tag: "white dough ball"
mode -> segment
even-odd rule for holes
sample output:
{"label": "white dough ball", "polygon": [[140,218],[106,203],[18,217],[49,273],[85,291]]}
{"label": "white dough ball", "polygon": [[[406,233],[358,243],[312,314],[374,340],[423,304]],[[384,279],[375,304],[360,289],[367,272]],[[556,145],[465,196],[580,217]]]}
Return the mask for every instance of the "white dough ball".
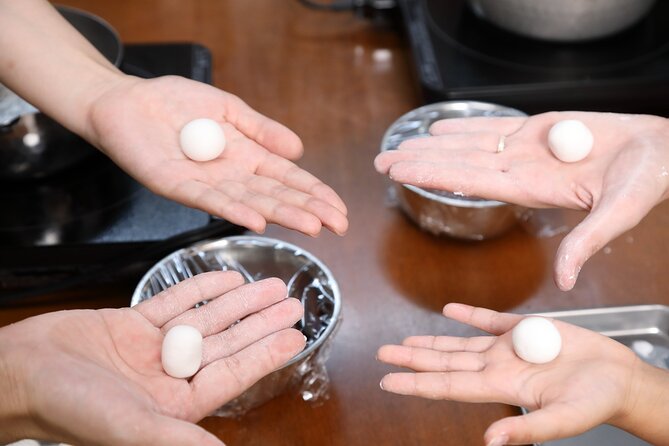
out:
{"label": "white dough ball", "polygon": [[555,124],[550,130],[548,136],[548,144],[555,157],[564,162],[576,162],[582,160],[589,154],[592,149],[594,141],[594,137],[586,125],[582,122],[578,120],[563,120]]}
{"label": "white dough ball", "polygon": [[180,136],[180,145],[183,152],[187,157],[195,161],[208,161],[217,158],[224,150],[226,143],[225,135],[221,127],[216,121],[205,118],[201,118],[189,122],[181,129]]}
{"label": "white dough ball", "polygon": [[562,343],[560,333],[552,322],[548,319],[541,317],[531,316],[523,319],[515,326],[512,332],[512,339],[514,350],[519,357],[528,362],[536,364],[541,364],[549,362],[557,357],[561,349]]}
{"label": "white dough ball", "polygon": [[162,345],[161,361],[164,369],[167,374],[175,378],[188,378],[196,374],[202,362],[202,349],[203,339],[201,334],[196,328],[186,325],[178,325],[171,328],[165,335]]}
{"label": "white dough ball", "polygon": [[24,439],[13,443],[8,444],[5,446],[40,446],[40,444],[38,441],[31,439]]}

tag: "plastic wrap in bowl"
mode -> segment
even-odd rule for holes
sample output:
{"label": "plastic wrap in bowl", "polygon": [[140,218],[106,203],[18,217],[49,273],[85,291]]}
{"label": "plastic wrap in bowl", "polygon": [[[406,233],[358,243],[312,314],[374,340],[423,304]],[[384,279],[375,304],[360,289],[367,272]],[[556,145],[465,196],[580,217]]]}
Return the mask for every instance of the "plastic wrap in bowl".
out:
{"label": "plastic wrap in bowl", "polygon": [[[520,207],[501,202],[465,196],[457,191],[450,192],[421,188],[406,184],[397,184],[395,187],[400,207],[420,228],[436,235],[446,235],[461,239],[481,240],[499,236],[516,224]],[[408,112],[395,121],[386,131],[381,144],[381,151],[394,150],[405,140],[429,135],[429,128],[432,123],[441,119],[487,116],[495,117],[512,116],[527,116],[522,111],[496,104],[473,101],[448,101],[427,105]]]}
{"label": "plastic wrap in bowl", "polygon": [[294,245],[279,240],[257,236],[235,236],[213,241],[199,243],[175,252],[161,260],[146,273],[137,286],[130,304],[135,305],[181,281],[207,271],[234,270],[240,272],[248,283],[270,277],[278,277],[287,284],[289,296],[300,299],[304,307],[304,316],[296,326],[307,338],[307,347],[281,368],[262,379],[241,395],[218,410],[215,415],[228,416],[238,416],[260,405],[290,388],[297,388],[304,400],[313,401],[325,396],[329,382],[325,366],[334,332],[340,320],[341,308],[341,299],[338,285],[328,268],[312,254]]}

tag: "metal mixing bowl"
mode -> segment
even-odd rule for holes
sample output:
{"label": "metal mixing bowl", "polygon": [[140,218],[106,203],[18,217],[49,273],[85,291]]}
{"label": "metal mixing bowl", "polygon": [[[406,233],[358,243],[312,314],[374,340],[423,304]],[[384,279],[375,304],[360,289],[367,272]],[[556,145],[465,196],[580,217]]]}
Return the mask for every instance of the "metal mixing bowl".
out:
{"label": "metal mixing bowl", "polygon": [[[437,235],[443,234],[457,238],[472,240],[482,240],[500,235],[513,226],[517,220],[516,216],[521,209],[517,206],[497,201],[464,196],[455,191],[447,192],[421,188],[405,184],[394,184],[400,206],[411,219],[423,229]],[[495,104],[473,101],[448,101],[423,106],[403,115],[392,124],[386,132],[381,142],[381,151],[394,150],[405,140],[429,135],[429,127],[433,122],[444,119],[483,116],[499,117],[504,116],[527,116],[522,111]]]}
{"label": "metal mixing bowl", "polygon": [[292,244],[278,240],[259,236],[236,236],[200,243],[177,251],[162,259],[146,273],[137,286],[131,300],[131,307],[147,299],[181,281],[203,272],[219,270],[232,270],[240,272],[248,282],[276,276],[287,284],[289,296],[300,299],[304,307],[304,316],[297,326],[307,338],[307,347],[281,368],[262,379],[241,395],[228,403],[216,413],[222,416],[238,416],[278,395],[290,387],[299,386],[303,400],[313,400],[322,394],[328,383],[325,365],[334,331],[340,319],[341,299],[338,285],[329,269],[318,259],[308,252]]}
{"label": "metal mixing bowl", "polygon": [[572,42],[594,39],[608,36],[623,30],[634,24],[647,14],[656,0],[468,0],[470,6],[478,16],[508,31],[529,37],[553,41]]}

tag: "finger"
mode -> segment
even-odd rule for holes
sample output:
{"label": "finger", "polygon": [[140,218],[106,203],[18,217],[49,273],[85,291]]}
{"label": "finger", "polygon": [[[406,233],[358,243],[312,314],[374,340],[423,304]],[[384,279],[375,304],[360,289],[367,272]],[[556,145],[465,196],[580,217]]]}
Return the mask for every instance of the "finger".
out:
{"label": "finger", "polygon": [[403,141],[398,148],[399,151],[419,151],[427,149],[453,150],[472,149],[476,149],[494,153],[497,152],[500,134],[491,132],[477,132],[473,133],[458,133],[418,138],[413,138]]}
{"label": "finger", "polygon": [[393,164],[389,170],[389,175],[392,180],[405,184],[410,184],[424,188],[430,188],[452,192],[457,191],[472,197],[483,197],[487,199],[503,201],[537,207],[541,205],[530,198],[527,191],[518,188],[517,182],[510,175],[498,170],[467,165],[458,163],[454,164],[438,163],[418,161],[405,161]]}
{"label": "finger", "polygon": [[244,280],[240,273],[233,271],[217,271],[202,273],[168,288],[164,291],[134,306],[134,310],[140,313],[156,327],[160,327],[170,320],[188,310],[193,308],[196,304],[205,300],[212,300],[244,284]]}
{"label": "finger", "polygon": [[281,201],[275,198],[253,190],[249,187],[247,179],[247,183],[241,183],[233,181],[220,181],[216,187],[223,191],[234,200],[259,213],[265,221],[278,224],[291,229],[297,230],[305,234],[313,236],[317,235],[320,231],[322,227],[321,221],[314,215],[302,209],[287,203]]}
{"label": "finger", "polygon": [[179,315],[165,324],[161,330],[166,331],[177,325],[189,325],[197,328],[204,337],[217,333],[229,327],[235,322],[285,299],[287,295],[286,285],[279,278],[270,278],[240,286],[211,301],[205,305],[193,308]]}
{"label": "finger", "polygon": [[345,215],[347,214],[347,208],[343,201],[333,189],[325,184],[316,177],[288,160],[269,153],[266,160],[257,167],[256,174],[276,179],[287,186],[322,199],[338,209]]}
{"label": "finger", "polygon": [[380,348],[376,356],[380,361],[401,367],[405,367],[420,372],[476,371],[481,371],[485,365],[483,359],[480,354],[468,352],[442,352],[423,348],[392,345],[385,345]]}
{"label": "finger", "polygon": [[523,317],[522,315],[511,314],[507,313],[501,313],[491,310],[479,307],[475,307],[464,304],[456,303],[449,303],[443,308],[443,315],[449,318],[469,325],[495,335],[500,335],[505,333],[514,327]]}
{"label": "finger", "polygon": [[149,445],[147,444],[166,446],[199,445],[210,446],[224,446],[224,443],[215,436],[197,425],[189,422],[165,416],[152,413],[142,414],[142,418],[135,421],[142,426],[135,426],[132,430],[132,435],[123,435],[127,438],[116,444],[135,445]]}
{"label": "finger", "polygon": [[272,334],[231,356],[213,362],[199,371],[191,382],[194,406],[199,412],[202,417],[240,394],[260,379],[283,365],[305,348],[305,338],[302,333],[294,329],[287,329]]}
{"label": "finger", "polygon": [[421,149],[418,148],[412,149],[388,151],[378,155],[375,161],[375,166],[380,172],[385,173],[391,168],[393,164],[414,162],[427,164],[428,163],[440,166],[439,168],[445,168],[451,166],[472,166],[478,168],[484,168],[496,171],[508,171],[510,159],[492,151],[480,150],[476,148],[464,149],[465,148],[451,149],[429,147]]}
{"label": "finger", "polygon": [[225,117],[231,123],[240,131],[248,137],[254,140],[260,145],[279,156],[293,160],[299,159],[303,153],[303,145],[299,137],[289,129],[275,121],[270,119],[251,108],[242,100],[236,96],[232,95],[228,95],[229,101],[226,105]]}
{"label": "finger", "polygon": [[468,402],[497,402],[502,398],[489,389],[480,372],[458,371],[454,372],[392,373],[384,376],[381,381],[381,389],[397,394],[417,396],[432,399],[441,399]]}
{"label": "finger", "polygon": [[508,135],[512,134],[521,128],[528,118],[524,117],[471,117],[467,118],[457,118],[445,119],[437,121],[430,126],[429,132],[433,135],[440,135],[450,133],[456,133],[487,132],[496,133],[499,135]]}
{"label": "finger", "polygon": [[650,210],[651,206],[644,205],[645,200],[635,200],[632,195],[620,194],[616,197],[607,199],[597,204],[581,223],[576,226],[562,241],[556,253],[555,270],[555,281],[559,288],[565,291],[573,288],[583,265],[590,257],[612,240],[637,225],[640,221]]}
{"label": "finger", "polygon": [[464,337],[438,336],[413,336],[405,339],[402,344],[406,346],[425,348],[446,352],[452,352],[459,351],[480,353],[488,350],[494,343],[496,338],[492,336]]}
{"label": "finger", "polygon": [[208,213],[222,218],[230,222],[247,228],[255,232],[260,233],[264,232],[266,225],[266,220],[260,213],[251,207],[231,198],[224,190],[218,190],[206,183],[195,180],[180,182],[168,197],[180,202],[187,206],[202,210]]}
{"label": "finger", "polygon": [[293,326],[301,317],[304,310],[300,301],[293,298],[287,298],[257,313],[251,315],[224,331],[204,338],[202,367],[221,358],[229,356],[242,350],[257,341],[273,333]]}
{"label": "finger", "polygon": [[500,446],[504,444],[537,444],[550,440],[555,440],[572,436],[582,433],[595,425],[595,423],[588,423],[589,417],[585,414],[575,411],[573,405],[562,404],[558,403],[523,415],[504,418],[493,423],[486,431],[484,437],[487,445]]}
{"label": "finger", "polygon": [[269,196],[279,201],[302,209],[317,217],[323,224],[337,234],[343,235],[346,231],[348,227],[348,220],[338,209],[327,202],[314,196],[291,188],[272,178],[258,176],[254,176],[249,184],[253,190],[264,195]]}

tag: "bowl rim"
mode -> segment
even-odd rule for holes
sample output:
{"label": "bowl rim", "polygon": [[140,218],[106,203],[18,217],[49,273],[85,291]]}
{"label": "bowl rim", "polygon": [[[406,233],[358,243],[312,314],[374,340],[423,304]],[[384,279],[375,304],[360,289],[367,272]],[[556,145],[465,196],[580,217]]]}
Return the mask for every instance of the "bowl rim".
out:
{"label": "bowl rim", "polygon": [[141,290],[150,277],[166,262],[188,251],[198,250],[202,251],[211,250],[235,243],[252,243],[257,245],[278,247],[287,249],[304,256],[320,268],[329,279],[334,299],[334,306],[331,321],[319,338],[292,358],[282,366],[275,370],[280,370],[301,361],[319,348],[332,333],[339,323],[342,306],[341,292],[338,283],[331,271],[323,262],[310,252],[289,242],[273,238],[255,235],[238,235],[200,241],[170,253],[155,263],[142,277],[137,284],[131,298],[130,306],[132,307],[140,303]]}
{"label": "bowl rim", "polygon": [[[469,100],[453,100],[449,101],[444,101],[427,104],[411,110],[405,113],[398,118],[388,127],[381,140],[380,153],[394,149],[390,149],[386,147],[386,142],[394,132],[393,129],[413,115],[419,115],[425,112],[430,112],[445,106],[455,109],[453,110],[472,108],[491,111],[496,110],[504,110],[510,112],[509,116],[527,117],[527,114],[515,108],[489,102]],[[465,195],[460,199],[446,196],[431,192],[429,190],[412,185],[403,183],[399,183],[403,187],[427,199],[443,204],[451,206],[467,208],[487,208],[503,206],[510,206],[513,204],[496,200],[480,199],[467,199]],[[450,192],[457,195],[460,192]]]}

